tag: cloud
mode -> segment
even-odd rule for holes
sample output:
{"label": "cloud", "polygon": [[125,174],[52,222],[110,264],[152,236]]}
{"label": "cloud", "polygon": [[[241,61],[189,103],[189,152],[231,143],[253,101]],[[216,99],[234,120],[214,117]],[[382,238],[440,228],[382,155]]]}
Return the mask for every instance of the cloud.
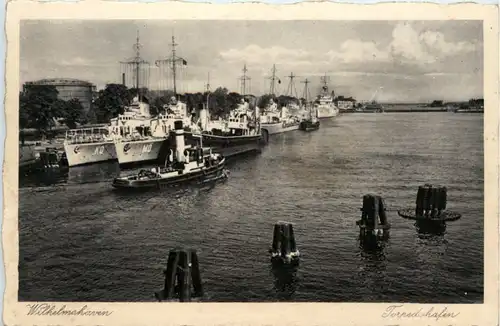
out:
{"label": "cloud", "polygon": [[340,61],[346,63],[357,63],[382,62],[386,62],[390,59],[387,51],[379,50],[375,42],[364,42],[357,40],[348,40],[343,42],[341,46],[339,51],[334,50],[330,50],[327,54],[328,58],[332,62]]}
{"label": "cloud", "polygon": [[300,49],[291,49],[279,46],[275,46],[264,48],[254,44],[253,44],[241,49],[231,49],[220,52],[220,56],[225,60],[229,62],[245,62],[249,64],[267,64],[277,62],[281,64],[293,66],[307,65],[311,64],[312,59],[314,59],[314,55],[308,51]]}
{"label": "cloud", "polygon": [[87,59],[85,59],[81,57],[70,57],[72,58],[62,60],[59,64],[63,66],[89,66],[93,65],[91,61]]}
{"label": "cloud", "polygon": [[116,62],[110,62],[98,61],[92,60],[77,56],[78,57],[74,57],[67,59],[61,60],[53,63],[57,63],[59,66],[68,67],[73,67],[77,66],[82,67],[96,67],[94,68],[101,67],[112,67],[116,66]]}
{"label": "cloud", "polygon": [[220,52],[221,58],[229,62],[244,62],[254,65],[268,65],[272,63],[295,67],[319,66],[323,65],[338,69],[352,69],[359,71],[363,68],[367,71],[385,71],[397,69],[401,71],[407,68],[409,73],[413,72],[412,67],[420,67],[425,70],[430,69],[429,65],[442,63],[451,57],[458,56],[472,52],[478,48],[476,44],[464,41],[454,42],[447,41],[443,33],[430,30],[419,32],[410,23],[400,23],[394,27],[390,40],[386,46],[373,41],[365,41],[357,39],[349,39],[340,44],[340,46],[325,53],[315,53],[308,50],[286,48],[281,46],[263,47],[253,44],[241,49],[231,49]]}
{"label": "cloud", "polygon": [[450,56],[465,53],[472,52],[476,50],[476,45],[472,43],[468,42],[458,42],[454,43],[446,41],[444,36],[442,33],[433,31],[426,31],[419,35],[419,39],[423,45],[427,47],[431,52],[433,51],[445,56]]}
{"label": "cloud", "polygon": [[449,57],[456,56],[471,52],[476,50],[476,45],[469,42],[447,42],[443,33],[429,30],[419,34],[409,23],[400,23],[394,29],[392,33],[392,41],[389,47],[390,53],[393,59],[402,63],[418,65],[428,65],[439,61],[443,61]]}

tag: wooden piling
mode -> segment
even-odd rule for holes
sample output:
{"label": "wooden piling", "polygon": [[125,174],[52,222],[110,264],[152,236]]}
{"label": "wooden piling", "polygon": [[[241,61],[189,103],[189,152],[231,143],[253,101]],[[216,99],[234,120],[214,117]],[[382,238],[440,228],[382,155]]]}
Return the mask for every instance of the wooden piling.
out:
{"label": "wooden piling", "polygon": [[274,225],[273,240],[272,246],[270,250],[272,260],[287,263],[297,262],[300,254],[297,246],[293,229],[293,224],[284,222],[279,222]]}
{"label": "wooden piling", "polygon": [[386,212],[386,207],[384,199],[381,197],[379,197],[379,208],[378,212],[379,214],[380,222],[382,225],[386,225],[388,224],[388,220]]}
{"label": "wooden piling", "polygon": [[278,223],[274,225],[273,240],[271,251],[272,253],[279,251],[279,249],[281,246],[281,225],[282,224]]}
{"label": "wooden piling", "polygon": [[424,200],[425,196],[426,188],[422,186],[420,186],[418,190],[416,202],[416,209],[415,214],[418,216],[423,216],[424,210]]}
{"label": "wooden piling", "polygon": [[201,275],[199,267],[199,262],[198,257],[196,251],[191,251],[191,259],[192,267],[191,265],[192,274],[192,278],[194,293],[193,292],[194,297],[202,297],[203,295],[203,291],[202,284]]}
{"label": "wooden piling", "polygon": [[441,187],[439,192],[439,196],[438,207],[437,206],[438,212],[439,217],[443,211],[446,210],[447,198],[447,188],[445,187]]}
{"label": "wooden piling", "polygon": [[297,252],[297,249],[296,242],[293,229],[293,225],[291,223],[289,226],[290,244],[290,251],[293,252]]}
{"label": "wooden piling", "polygon": [[290,250],[290,236],[289,229],[288,225],[282,223],[281,228],[281,255],[282,257],[286,257],[291,251]]}
{"label": "wooden piling", "polygon": [[360,237],[363,238],[367,236],[373,235],[378,236],[385,236],[390,228],[387,217],[385,203],[382,197],[370,194],[363,196],[363,204],[361,210],[362,212],[361,219],[355,223],[360,227]]}
{"label": "wooden piling", "polygon": [[158,301],[170,300],[178,298],[180,302],[189,302],[194,297],[201,297],[203,294],[201,278],[197,254],[194,250],[170,250],[167,262],[167,268],[165,271],[165,285],[162,291],[155,293],[155,295]]}

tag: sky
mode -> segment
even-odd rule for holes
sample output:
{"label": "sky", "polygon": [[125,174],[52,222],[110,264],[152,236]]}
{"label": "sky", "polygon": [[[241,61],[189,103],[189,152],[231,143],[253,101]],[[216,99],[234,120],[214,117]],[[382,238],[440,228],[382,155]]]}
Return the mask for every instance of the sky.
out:
{"label": "sky", "polygon": [[322,75],[329,75],[329,86],[337,95],[352,96],[360,102],[373,99],[382,102],[428,102],[433,100],[460,101],[483,96],[483,34],[481,21],[262,21],[221,20],[217,21],[114,20],[99,21],[79,20],[23,21],[21,25],[20,56],[20,83],[45,78],[74,78],[90,81],[100,89],[108,83],[121,82],[121,72],[131,72],[122,70],[120,62],[129,60],[135,55],[134,44],[139,33],[141,46],[141,57],[150,64],[148,86],[152,89],[164,87],[171,78],[155,66],[155,61],[171,55],[171,37],[175,35],[177,54],[188,62],[179,81],[180,91],[189,92],[203,91],[210,73],[211,90],[221,85],[232,91],[240,91],[239,78],[246,63],[250,79],[249,92],[258,95],[269,92],[272,66],[276,65],[276,75],[281,81],[277,89],[278,94],[286,93],[289,81],[287,76],[294,72],[297,95],[302,96],[306,77],[310,81],[309,88],[313,96],[319,92]]}

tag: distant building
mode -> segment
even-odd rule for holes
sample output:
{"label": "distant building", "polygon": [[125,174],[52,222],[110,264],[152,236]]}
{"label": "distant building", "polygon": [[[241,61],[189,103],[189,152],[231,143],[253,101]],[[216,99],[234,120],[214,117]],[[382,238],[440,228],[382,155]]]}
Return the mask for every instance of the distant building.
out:
{"label": "distant building", "polygon": [[54,86],[58,91],[58,98],[62,100],[67,101],[73,99],[78,99],[81,103],[86,113],[91,109],[93,100],[95,96],[96,92],[96,86],[89,82],[75,79],[63,78],[54,78],[52,79],[44,79],[25,83],[24,86],[33,85],[49,85]]}
{"label": "distant building", "polygon": [[351,97],[346,98],[343,96],[338,96],[336,100],[336,103],[340,111],[341,110],[352,110],[354,107],[356,103],[356,100]]}

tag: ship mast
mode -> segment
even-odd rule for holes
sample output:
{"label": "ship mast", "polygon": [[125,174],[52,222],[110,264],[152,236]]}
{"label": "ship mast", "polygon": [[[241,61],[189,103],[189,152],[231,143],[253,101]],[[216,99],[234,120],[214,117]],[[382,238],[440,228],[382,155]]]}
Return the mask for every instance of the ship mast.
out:
{"label": "ship mast", "polygon": [[207,97],[207,101],[206,106],[208,111],[209,106],[209,102],[210,86],[210,73],[208,73],[208,75],[206,87]]}
{"label": "ship mast", "polygon": [[308,105],[308,101],[311,96],[310,92],[309,94],[309,88],[306,86],[311,82],[306,78],[307,79],[302,82],[304,85],[304,97],[306,100],[306,105],[305,103],[306,108],[309,107],[309,116],[312,120],[312,114],[311,109],[312,109],[311,105]]}
{"label": "ship mast", "polygon": [[310,82],[307,78],[301,83],[304,83],[304,91],[303,95],[305,99],[306,107],[307,107],[308,100],[310,97],[309,88],[308,90],[308,85]]}
{"label": "ship mast", "polygon": [[289,82],[286,95],[288,96],[292,96],[293,97],[295,93],[295,97],[297,97],[297,93],[296,88],[294,82],[294,78],[298,77],[297,76],[293,74],[293,72],[288,76],[287,76],[290,80],[290,82]]}
{"label": "ship mast", "polygon": [[325,75],[321,77],[321,81],[323,85],[323,87],[322,88],[324,93],[326,93],[328,89],[328,83],[330,79],[330,77],[326,75],[326,72]]}
{"label": "ship mast", "polygon": [[269,79],[271,80],[270,89],[270,95],[274,95],[275,91],[275,84],[276,80],[280,81],[279,80],[276,76],[276,67],[274,63],[273,66],[272,71],[272,75]]}
{"label": "ship mast", "polygon": [[245,63],[242,72],[243,70],[243,75],[239,78],[241,82],[241,95],[244,97],[246,94],[246,82],[251,80],[251,78],[246,75],[247,71],[248,71]]}
{"label": "ship mast", "polygon": [[136,53],[134,58],[128,61],[122,62],[120,63],[127,66],[132,66],[134,71],[135,77],[135,81],[134,85],[137,90],[137,95],[140,99],[141,95],[140,84],[140,73],[141,65],[145,65],[149,63],[142,59],[140,55],[140,51],[142,47],[141,43],[140,45],[139,31],[137,31],[136,43],[133,46],[134,49]]}
{"label": "ship mast", "polygon": [[158,60],[155,63],[159,68],[161,64],[167,64],[171,66],[173,77],[173,91],[175,96],[177,96],[177,66],[180,62],[183,65],[187,65],[187,61],[183,58],[176,55],[176,46],[179,45],[175,43],[175,38],[176,37],[172,36],[172,41],[171,45],[172,49],[172,55],[171,57],[166,59]]}

